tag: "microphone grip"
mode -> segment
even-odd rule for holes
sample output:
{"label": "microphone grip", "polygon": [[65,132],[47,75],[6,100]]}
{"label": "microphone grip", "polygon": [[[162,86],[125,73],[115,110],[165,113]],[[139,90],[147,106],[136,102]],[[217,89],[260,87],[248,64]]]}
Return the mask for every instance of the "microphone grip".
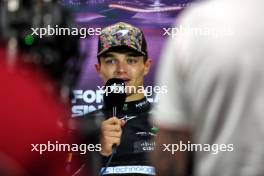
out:
{"label": "microphone grip", "polygon": [[117,145],[115,143],[112,147],[112,154],[116,154],[117,150]]}
{"label": "microphone grip", "polygon": [[115,118],[117,115],[117,107],[115,105],[112,109],[112,114]]}
{"label": "microphone grip", "polygon": [[[115,105],[112,109],[112,113],[114,117],[115,116],[116,118],[117,113],[116,109],[117,111],[117,107]],[[116,154],[117,149],[117,145],[115,144],[113,144],[112,149],[112,154]]]}

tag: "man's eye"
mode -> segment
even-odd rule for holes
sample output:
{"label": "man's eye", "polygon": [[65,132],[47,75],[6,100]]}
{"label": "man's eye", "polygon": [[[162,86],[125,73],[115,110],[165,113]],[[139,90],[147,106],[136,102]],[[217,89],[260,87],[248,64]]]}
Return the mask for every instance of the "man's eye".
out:
{"label": "man's eye", "polygon": [[116,62],[116,60],[114,59],[107,59],[106,58],[105,63],[110,64],[115,64]]}
{"label": "man's eye", "polygon": [[137,63],[137,59],[133,58],[128,58],[127,61],[128,64],[133,64]]}

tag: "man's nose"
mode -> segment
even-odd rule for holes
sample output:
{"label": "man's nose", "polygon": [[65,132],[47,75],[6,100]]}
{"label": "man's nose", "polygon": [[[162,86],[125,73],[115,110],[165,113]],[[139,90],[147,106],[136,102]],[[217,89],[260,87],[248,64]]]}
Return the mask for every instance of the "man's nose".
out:
{"label": "man's nose", "polygon": [[120,74],[128,72],[127,71],[127,64],[123,62],[119,62],[117,65],[117,71],[116,69],[118,75],[119,74]]}

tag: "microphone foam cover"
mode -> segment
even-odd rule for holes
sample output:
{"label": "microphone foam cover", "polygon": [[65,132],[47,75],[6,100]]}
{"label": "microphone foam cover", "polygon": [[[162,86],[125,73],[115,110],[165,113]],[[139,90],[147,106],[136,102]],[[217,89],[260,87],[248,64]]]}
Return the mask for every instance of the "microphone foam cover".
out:
{"label": "microphone foam cover", "polygon": [[125,83],[122,79],[116,78],[112,78],[108,80],[105,85],[105,92],[103,97],[104,99],[104,104],[106,108],[106,109],[110,110],[114,107],[115,107],[119,110],[121,110],[122,109],[126,98],[125,87]]}

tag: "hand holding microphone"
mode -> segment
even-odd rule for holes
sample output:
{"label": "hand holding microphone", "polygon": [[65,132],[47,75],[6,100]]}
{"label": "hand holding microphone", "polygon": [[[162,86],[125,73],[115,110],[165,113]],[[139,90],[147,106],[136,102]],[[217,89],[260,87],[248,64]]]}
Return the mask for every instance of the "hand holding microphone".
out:
{"label": "hand holding microphone", "polygon": [[123,107],[126,97],[125,88],[125,84],[123,80],[117,78],[113,78],[108,80],[105,86],[104,103],[105,108],[110,111],[112,111],[112,117],[102,122],[101,128],[101,132],[100,141],[102,149],[100,152],[102,156],[108,156],[112,154],[114,149],[115,152],[117,146],[120,145],[122,132],[122,128],[125,124],[125,121],[117,118],[117,110],[121,110]]}
{"label": "hand holding microphone", "polygon": [[122,128],[125,124],[125,121],[117,118],[118,117],[111,117],[103,122],[101,128],[101,134],[100,141],[102,149],[100,152],[102,156],[108,156],[112,154],[113,147],[114,145],[119,146],[121,139],[122,132]]}

